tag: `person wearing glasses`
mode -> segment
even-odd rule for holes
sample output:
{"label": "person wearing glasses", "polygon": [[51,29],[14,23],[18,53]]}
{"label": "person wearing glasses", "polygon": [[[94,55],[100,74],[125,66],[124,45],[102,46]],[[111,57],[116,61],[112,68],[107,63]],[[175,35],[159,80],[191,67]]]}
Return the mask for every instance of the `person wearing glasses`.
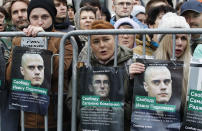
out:
{"label": "person wearing glasses", "polygon": [[172,85],[171,74],[168,68],[164,66],[150,66],[146,68],[144,75],[144,88],[146,92],[147,92],[149,97],[155,97],[156,99],[156,103],[160,103],[163,104],[168,103],[172,95]]}
{"label": "person wearing glasses", "polygon": [[111,24],[114,25],[116,21],[120,19],[121,18],[129,17],[130,18],[134,21],[139,24],[141,28],[147,28],[147,26],[143,24],[135,17],[131,16],[131,14],[133,7],[133,0],[114,0],[113,3],[112,8],[115,13],[115,16],[112,17],[110,21]]}

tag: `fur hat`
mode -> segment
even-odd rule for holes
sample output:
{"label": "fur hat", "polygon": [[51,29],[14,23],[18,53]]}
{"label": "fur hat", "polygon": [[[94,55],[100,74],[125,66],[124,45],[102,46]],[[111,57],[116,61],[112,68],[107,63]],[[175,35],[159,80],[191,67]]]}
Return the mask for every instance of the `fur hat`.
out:
{"label": "fur hat", "polygon": [[132,29],[140,29],[140,26],[135,22],[131,19],[127,17],[123,18],[120,18],[120,19],[116,21],[114,25],[115,29],[117,29],[122,25],[130,25],[134,28]]}
{"label": "fur hat", "polygon": [[95,20],[91,25],[91,29],[114,29],[114,26],[108,22],[103,20]]}
{"label": "fur hat", "polygon": [[31,0],[31,1],[28,6],[27,13],[28,19],[29,21],[29,17],[31,12],[34,8],[43,8],[47,10],[50,14],[52,16],[52,20],[54,21],[57,13],[57,11],[53,2],[53,0]]}
{"label": "fur hat", "polygon": [[[184,17],[180,16],[179,16],[175,13],[168,12],[167,14],[166,12],[165,16],[164,14],[158,26],[158,29],[162,29],[175,28],[190,28],[189,24],[187,23]],[[158,42],[160,42],[164,36],[163,34],[158,34]]]}

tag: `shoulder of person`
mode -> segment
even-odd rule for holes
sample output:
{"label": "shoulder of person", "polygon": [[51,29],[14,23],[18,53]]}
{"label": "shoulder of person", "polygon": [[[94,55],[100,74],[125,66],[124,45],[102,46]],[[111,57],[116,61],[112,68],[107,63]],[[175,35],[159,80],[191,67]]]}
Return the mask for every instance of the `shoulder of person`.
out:
{"label": "shoulder of person", "polygon": [[202,44],[201,44],[197,45],[197,47],[195,49],[193,54],[193,58],[202,58]]}
{"label": "shoulder of person", "polygon": [[125,46],[121,45],[119,45],[120,50],[119,54],[120,52],[122,56],[132,57],[133,54],[133,50]]}

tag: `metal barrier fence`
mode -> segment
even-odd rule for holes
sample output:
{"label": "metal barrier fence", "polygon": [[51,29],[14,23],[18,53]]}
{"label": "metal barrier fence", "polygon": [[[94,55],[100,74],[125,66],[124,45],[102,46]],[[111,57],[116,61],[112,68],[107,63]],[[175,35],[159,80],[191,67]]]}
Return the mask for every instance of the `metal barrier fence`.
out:
{"label": "metal barrier fence", "polygon": [[[63,74],[64,70],[63,66],[64,58],[63,53],[64,55],[64,49],[63,44],[67,38],[70,38],[71,42],[73,45],[73,52],[72,81],[72,120],[71,131],[76,131],[77,127],[76,122],[76,110],[77,102],[76,104],[77,98],[77,82],[76,84],[77,78],[77,73],[76,75],[77,69],[77,53],[78,49],[77,45],[75,41],[71,36],[78,35],[88,35],[88,61],[87,65],[89,66],[90,62],[90,55],[89,51],[90,47],[90,35],[94,35],[111,34],[115,35],[122,34],[142,34],[143,36],[143,56],[145,56],[146,37],[146,34],[173,34],[173,53],[172,58],[174,61],[175,57],[175,34],[202,34],[202,29],[195,28],[189,29],[182,29],[178,28],[176,29],[168,29],[164,30],[154,29],[141,29],[135,30],[135,29],[115,30],[111,30],[113,29],[107,30],[80,30],[68,32],[68,33],[64,35],[61,41],[60,46],[60,51],[59,56],[60,54],[59,65],[60,63],[59,69],[59,73],[61,73],[59,77],[59,81],[58,85],[59,89],[59,93],[62,93],[63,89]],[[62,131],[62,122],[61,120],[59,121],[58,119],[57,131]],[[114,55],[117,56],[117,50],[118,44],[117,35],[116,37],[115,47],[115,51]],[[60,110],[58,110],[58,118],[62,118],[62,104],[60,106]],[[58,103],[59,103],[63,103],[63,95],[59,95],[58,99]],[[117,57],[114,57],[114,66],[117,66]]]}
{"label": "metal barrier fence", "polygon": [[[17,36],[22,37],[26,37],[25,34],[26,33],[20,32],[0,32],[0,37],[15,37]],[[56,32],[58,33],[49,32],[41,32],[37,35],[43,37],[52,37],[50,36],[55,37],[63,37],[63,36],[65,33]],[[22,131],[26,130],[24,128],[24,111],[21,111],[21,131]],[[44,116],[45,130],[46,131],[48,131],[48,116],[46,116],[48,115]],[[53,68],[52,64],[53,65],[51,61],[51,75],[53,71],[52,67]],[[53,57],[56,55],[51,56]],[[1,131],[1,129],[0,127],[0,131]],[[1,113],[0,116],[1,118]],[[1,127],[1,124],[0,126]]]}
{"label": "metal barrier fence", "polygon": [[[76,42],[73,36],[78,35],[88,35],[89,40],[88,41],[88,50],[90,49],[90,35],[91,35],[111,34],[116,35],[115,50],[115,51],[114,55],[117,56],[118,40],[117,35],[120,34],[142,34],[143,36],[143,56],[145,56],[145,47],[146,39],[145,35],[148,34],[173,34],[173,54],[172,59],[175,59],[175,34],[202,34],[202,29],[198,28],[186,29],[182,29],[179,28],[175,29],[170,29],[162,30],[156,29],[140,29],[136,30],[132,29],[118,30],[86,30],[82,30],[72,31],[67,33],[63,33],[57,32],[58,33],[52,32],[41,32],[36,36],[47,37],[62,37],[61,42],[60,40],[59,59],[59,69],[58,90],[58,104],[57,125],[57,131],[62,131],[62,123],[63,115],[62,117],[63,111],[63,99],[64,69],[64,47],[66,39],[70,39],[73,49],[72,80],[72,122],[71,129],[72,131],[76,131],[76,126],[77,128],[76,121],[76,116],[77,96],[77,91],[76,93],[77,87],[77,82],[76,84],[77,78],[77,73],[76,75],[77,69],[77,65],[78,47]],[[18,36],[21,37],[26,35],[22,32],[0,32],[0,37],[14,37]],[[21,123],[22,129],[20,130],[24,131],[24,113],[25,112],[21,111],[21,118],[22,118]],[[46,115],[45,118],[45,131],[48,131],[48,119]],[[88,53],[88,67],[90,64],[90,55],[89,50]],[[115,57],[114,62],[114,66],[117,66],[117,57]]]}

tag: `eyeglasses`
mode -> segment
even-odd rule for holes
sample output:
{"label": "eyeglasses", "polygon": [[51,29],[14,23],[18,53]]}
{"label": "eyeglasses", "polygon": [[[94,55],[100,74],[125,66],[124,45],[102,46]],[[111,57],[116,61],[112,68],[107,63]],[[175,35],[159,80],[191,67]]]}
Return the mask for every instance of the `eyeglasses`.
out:
{"label": "eyeglasses", "polygon": [[129,7],[133,4],[129,2],[120,2],[117,4],[114,5],[118,5],[120,7],[124,7],[125,4],[127,6],[125,7]]}

